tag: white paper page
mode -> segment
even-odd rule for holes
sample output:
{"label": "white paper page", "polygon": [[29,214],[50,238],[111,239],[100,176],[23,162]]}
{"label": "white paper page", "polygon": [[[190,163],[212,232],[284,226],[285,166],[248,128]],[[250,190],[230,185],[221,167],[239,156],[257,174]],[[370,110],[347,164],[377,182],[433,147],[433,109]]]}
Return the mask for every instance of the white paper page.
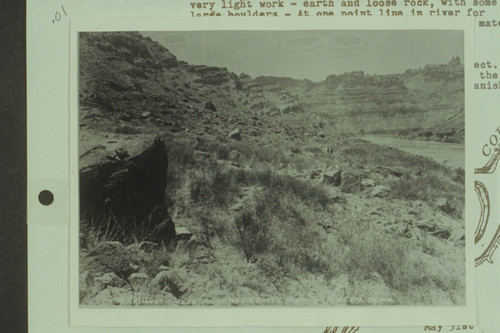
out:
{"label": "white paper page", "polygon": [[[229,3],[216,2],[197,9],[197,4],[179,1],[167,3],[159,1],[138,2],[69,1],[63,2],[29,1],[27,26],[28,88],[28,194],[30,326],[33,332],[55,331],[166,331],[159,328],[104,328],[74,326],[222,326],[292,326],[288,327],[237,327],[243,331],[262,331],[291,330],[317,332],[326,330],[353,332],[407,332],[464,330],[474,332],[493,332],[499,323],[494,313],[500,302],[494,293],[498,288],[498,266],[494,254],[498,216],[498,178],[494,170],[495,147],[499,148],[498,113],[494,107],[497,101],[498,81],[494,78],[496,58],[495,28],[479,27],[479,20],[492,21],[498,11],[496,5],[487,7],[483,15],[472,18],[482,7],[472,5],[447,7],[432,1],[432,5],[414,7],[423,12],[421,17],[411,15],[411,5],[399,0],[396,4],[371,2],[369,6],[342,7],[341,1],[306,3],[289,4],[276,2],[275,7],[262,11],[276,13],[277,17],[259,18],[233,18],[229,21],[217,17],[199,18],[193,16],[212,6],[215,13],[244,13],[244,8],[221,8]],[[464,46],[465,84],[467,201],[471,208],[466,216],[468,256],[467,281],[477,280],[467,290],[467,305],[457,312],[457,307],[419,306],[409,313],[407,306],[343,307],[311,307],[232,308],[185,308],[181,309],[149,308],[79,308],[78,300],[78,230],[70,226],[78,217],[78,156],[77,152],[78,132],[77,103],[78,97],[76,64],[78,66],[77,31],[115,31],[264,30],[319,30],[323,29],[366,30],[394,29],[394,25],[418,30],[465,29]],[[54,193],[55,201],[51,206],[42,206],[37,202],[38,192],[46,188]],[[478,186],[478,191],[488,191],[489,201],[480,206],[473,188],[474,181],[481,181],[485,187]],[[370,11],[375,19],[351,16],[339,18],[342,10],[353,11]],[[306,9],[310,14],[335,12],[333,18],[299,18],[299,9],[304,16]],[[403,18],[386,17],[386,9],[405,12]],[[460,10],[456,19],[446,17],[438,10]],[[399,326],[419,325],[412,327],[368,327],[386,322]],[[478,227],[482,210],[484,234],[478,238]],[[474,168],[480,168],[489,163],[493,166],[473,175]],[[177,327],[168,330],[187,331],[197,328]],[[472,89],[475,83],[494,89]],[[257,1],[250,1],[252,9],[259,6]],[[219,327],[205,330],[233,330]],[[477,265],[474,277],[474,255]],[[477,235],[475,247],[472,235]],[[477,324],[475,318],[477,296]]]}

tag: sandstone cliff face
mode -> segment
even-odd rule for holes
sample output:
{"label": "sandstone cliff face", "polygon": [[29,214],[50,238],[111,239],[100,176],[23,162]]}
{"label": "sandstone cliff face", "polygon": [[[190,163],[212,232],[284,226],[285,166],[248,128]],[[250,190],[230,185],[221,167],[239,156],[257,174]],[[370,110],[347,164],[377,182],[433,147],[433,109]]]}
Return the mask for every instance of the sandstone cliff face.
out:
{"label": "sandstone cliff face", "polygon": [[453,129],[463,134],[464,122],[463,114],[464,96],[464,84],[463,67],[458,59],[454,58],[449,64],[443,65],[427,66],[422,69],[409,70],[404,73],[391,75],[367,75],[362,72],[354,72],[341,75],[330,75],[324,82],[324,86],[316,89],[314,97],[310,98],[309,106],[326,117],[335,121],[335,125],[340,129],[349,129],[354,132],[364,131],[369,132],[398,131],[412,129],[418,126],[424,129],[449,131]]}

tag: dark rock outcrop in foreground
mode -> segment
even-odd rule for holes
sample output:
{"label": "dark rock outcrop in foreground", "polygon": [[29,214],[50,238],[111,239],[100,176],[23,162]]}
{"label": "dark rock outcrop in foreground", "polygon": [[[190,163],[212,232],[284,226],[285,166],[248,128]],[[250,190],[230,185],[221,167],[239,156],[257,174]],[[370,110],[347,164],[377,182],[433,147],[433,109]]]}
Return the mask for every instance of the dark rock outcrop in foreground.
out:
{"label": "dark rock outcrop in foreground", "polygon": [[168,159],[166,146],[160,138],[142,135],[130,135],[126,136],[116,134],[111,137],[107,134],[103,137],[96,133],[90,135],[82,135],[80,142],[80,210],[83,217],[91,215],[95,217],[111,216],[122,223],[122,228],[125,232],[129,232],[133,224],[147,221],[150,226],[156,226],[164,224],[161,241],[167,243],[171,239],[175,238],[175,228],[165,205],[165,193],[167,178]]}

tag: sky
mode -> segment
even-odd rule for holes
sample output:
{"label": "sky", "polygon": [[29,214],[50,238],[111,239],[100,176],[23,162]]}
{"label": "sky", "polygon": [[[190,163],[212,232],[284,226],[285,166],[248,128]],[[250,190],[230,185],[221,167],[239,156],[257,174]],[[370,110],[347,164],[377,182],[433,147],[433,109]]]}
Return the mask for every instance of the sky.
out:
{"label": "sky", "polygon": [[464,49],[463,32],[450,30],[336,30],[280,31],[232,31],[149,32],[141,32],[144,36],[148,36],[163,45],[180,60],[196,65],[205,65],[223,67],[238,74],[245,73],[255,77],[264,75],[321,81],[331,74],[341,74],[352,71],[363,71],[367,74],[386,74],[401,73],[410,68],[419,68],[429,64],[439,64],[448,63],[454,55],[463,59]]}

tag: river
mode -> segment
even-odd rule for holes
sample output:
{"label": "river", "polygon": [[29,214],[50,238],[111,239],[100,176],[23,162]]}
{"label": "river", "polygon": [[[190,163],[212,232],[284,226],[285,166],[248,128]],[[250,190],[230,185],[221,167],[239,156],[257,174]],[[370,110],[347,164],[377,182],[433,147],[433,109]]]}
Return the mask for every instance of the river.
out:
{"label": "river", "polygon": [[431,141],[421,141],[402,139],[392,137],[383,135],[366,135],[361,137],[363,139],[379,145],[389,146],[410,153],[431,158],[437,162],[452,168],[465,167],[465,146],[462,144],[437,142]]}

